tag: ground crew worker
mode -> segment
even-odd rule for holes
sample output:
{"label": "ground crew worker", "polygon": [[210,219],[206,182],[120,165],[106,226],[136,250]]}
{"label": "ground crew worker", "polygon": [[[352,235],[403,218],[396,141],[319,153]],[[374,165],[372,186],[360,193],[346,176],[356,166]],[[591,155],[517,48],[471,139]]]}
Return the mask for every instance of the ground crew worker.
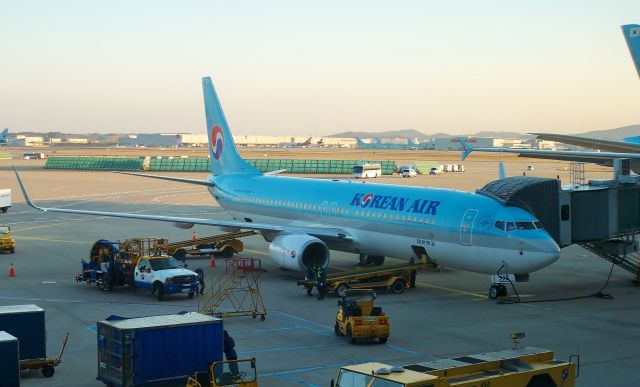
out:
{"label": "ground crew worker", "polygon": [[[226,360],[230,361],[233,360],[237,360],[237,354],[235,350],[235,343],[232,337],[228,334],[227,330],[223,330],[223,349],[225,356]],[[238,365],[237,362],[229,363],[229,368],[232,374],[236,377],[239,375]]]}
{"label": "ground crew worker", "polygon": [[[307,273],[304,280],[311,281],[316,279],[313,266],[310,266],[307,271]],[[312,284],[307,284],[305,285],[306,291],[308,296],[312,296],[312,292],[313,286]]]}
{"label": "ground crew worker", "polygon": [[199,288],[199,294],[202,295],[203,295],[204,290],[205,286],[204,274],[202,270],[198,270],[197,272],[198,276]]}
{"label": "ground crew worker", "polygon": [[318,290],[319,296],[318,295],[318,300],[323,300],[324,296],[327,292],[326,271],[325,269],[320,266],[317,266],[316,275],[316,286]]}

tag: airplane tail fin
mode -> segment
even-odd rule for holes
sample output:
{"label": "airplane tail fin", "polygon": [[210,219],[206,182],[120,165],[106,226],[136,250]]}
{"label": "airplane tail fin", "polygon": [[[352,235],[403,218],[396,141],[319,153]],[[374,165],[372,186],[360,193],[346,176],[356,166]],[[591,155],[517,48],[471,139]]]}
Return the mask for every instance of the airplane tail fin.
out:
{"label": "airplane tail fin", "polygon": [[367,145],[361,140],[363,139],[357,138],[357,145]]}
{"label": "airplane tail fin", "polygon": [[1,134],[0,135],[1,138],[6,138],[8,134],[9,129],[8,128],[4,128]]}
{"label": "airplane tail fin", "polygon": [[462,153],[461,160],[464,161],[473,150],[473,148],[466,143],[463,138],[459,138],[459,142],[462,148]]}
{"label": "airplane tail fin", "polygon": [[213,83],[210,77],[203,77],[202,82],[206,117],[207,129],[209,140],[209,147],[211,168],[213,177],[228,174],[260,174],[260,172],[243,160],[239,154],[235,145],[220,103],[214,88]]}
{"label": "airplane tail fin", "polygon": [[639,77],[640,77],[640,25],[636,24],[632,24],[628,25],[624,25],[621,27],[629,50],[631,54],[633,61]]}

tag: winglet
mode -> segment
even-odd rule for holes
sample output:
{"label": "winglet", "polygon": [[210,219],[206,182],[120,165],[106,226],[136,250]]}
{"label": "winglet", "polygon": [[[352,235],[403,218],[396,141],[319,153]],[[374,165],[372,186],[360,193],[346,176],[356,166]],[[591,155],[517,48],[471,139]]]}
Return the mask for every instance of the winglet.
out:
{"label": "winglet", "polygon": [[462,153],[461,160],[464,161],[469,155],[473,150],[473,148],[466,143],[463,138],[459,138],[459,142],[462,147]]}
{"label": "winglet", "polygon": [[640,77],[640,25],[634,24],[621,26],[623,33],[625,39],[632,58],[638,74]]}
{"label": "winglet", "polygon": [[499,180],[502,180],[506,178],[506,173],[505,169],[504,164],[501,160],[499,163]]}
{"label": "winglet", "polygon": [[46,210],[42,208],[35,205],[32,201],[28,194],[24,185],[18,173],[17,169],[14,164],[13,169],[24,197],[27,204],[35,209],[43,211],[47,211]]}

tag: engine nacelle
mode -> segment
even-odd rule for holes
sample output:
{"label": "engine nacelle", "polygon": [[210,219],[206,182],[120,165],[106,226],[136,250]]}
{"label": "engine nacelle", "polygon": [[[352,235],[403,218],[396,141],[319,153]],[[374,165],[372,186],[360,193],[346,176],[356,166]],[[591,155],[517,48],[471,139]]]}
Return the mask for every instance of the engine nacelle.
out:
{"label": "engine nacelle", "polygon": [[293,270],[306,272],[308,268],[315,265],[319,265],[324,268],[328,267],[330,256],[329,250],[324,242],[317,238],[304,234],[289,234],[276,237],[271,243],[269,247],[270,256],[276,264],[282,268]]}

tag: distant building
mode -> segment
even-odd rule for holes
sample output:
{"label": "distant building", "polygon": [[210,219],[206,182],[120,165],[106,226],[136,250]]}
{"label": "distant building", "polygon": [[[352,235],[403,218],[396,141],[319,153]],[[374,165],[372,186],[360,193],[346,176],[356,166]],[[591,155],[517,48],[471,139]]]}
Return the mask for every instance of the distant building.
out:
{"label": "distant building", "polygon": [[68,144],[88,144],[88,139],[84,138],[68,138],[67,141]]}

